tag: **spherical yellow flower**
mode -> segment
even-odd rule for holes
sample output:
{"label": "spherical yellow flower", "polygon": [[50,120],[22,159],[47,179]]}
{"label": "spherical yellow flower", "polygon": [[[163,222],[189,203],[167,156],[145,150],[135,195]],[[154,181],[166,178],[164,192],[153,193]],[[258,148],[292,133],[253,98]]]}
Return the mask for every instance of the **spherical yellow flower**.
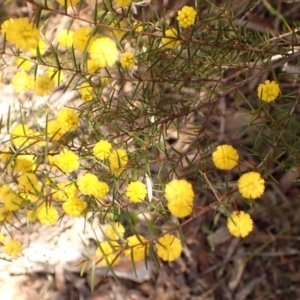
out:
{"label": "spherical yellow flower", "polygon": [[5,198],[4,199],[4,206],[7,210],[12,211],[16,211],[21,208],[22,208],[23,201],[24,200],[12,191],[14,190],[11,190],[11,192],[7,194]]}
{"label": "spherical yellow flower", "polygon": [[78,127],[78,126],[80,119],[78,115],[73,108],[63,107],[59,112],[57,116],[57,121],[61,126],[62,129],[67,132],[68,131],[75,131]]}
{"label": "spherical yellow flower", "polygon": [[227,220],[227,226],[231,234],[235,236],[236,237],[241,237],[243,238],[247,236],[253,229],[253,222],[249,214],[246,213],[242,211],[239,212],[235,210]]}
{"label": "spherical yellow flower", "polygon": [[70,182],[66,181],[67,182],[62,182],[57,184],[57,188],[53,188],[52,191],[52,197],[57,201],[66,201],[73,198],[76,198],[77,195],[79,191],[78,191],[77,187],[74,182]]}
{"label": "spherical yellow flower", "polygon": [[35,222],[36,220],[36,211],[30,210],[28,210],[27,213],[27,220],[30,222]]}
{"label": "spherical yellow flower", "polygon": [[58,34],[57,38],[58,42],[62,47],[67,48],[71,48],[73,44],[73,38],[74,32],[70,30],[64,29],[58,33]]}
{"label": "spherical yellow flower", "polygon": [[78,90],[80,94],[83,101],[86,102],[93,100],[93,87],[87,82],[85,82],[80,85]]}
{"label": "spherical yellow flower", "polygon": [[32,194],[36,194],[37,192],[41,191],[42,188],[36,176],[36,174],[32,173],[25,173],[18,177],[17,180],[19,184],[19,189],[22,191],[28,192]]}
{"label": "spherical yellow flower", "polygon": [[12,220],[13,216],[12,212],[8,210],[4,207],[0,207],[0,222],[7,223],[5,222],[10,222]]}
{"label": "spherical yellow flower", "polygon": [[29,71],[34,65],[34,63],[32,61],[28,60],[27,59],[22,57],[18,57],[15,61],[14,64],[15,62],[15,64],[18,68],[19,69],[26,71]]}
{"label": "spherical yellow flower", "polygon": [[97,142],[93,148],[93,153],[97,159],[98,158],[99,160],[103,160],[107,159],[111,152],[112,145],[109,142],[104,140],[100,140],[98,143]]}
{"label": "spherical yellow flower", "polygon": [[91,45],[91,44],[96,38],[92,36],[93,37],[90,37],[92,29],[89,27],[81,27],[74,32],[73,37],[73,44],[75,49],[77,49],[82,52],[86,49],[86,51],[88,51]]}
{"label": "spherical yellow flower", "polygon": [[191,203],[184,202],[178,201],[170,201],[167,206],[171,214],[176,217],[181,218],[185,217],[191,214],[193,208],[193,204]]}
{"label": "spherical yellow flower", "polygon": [[109,164],[111,171],[115,174],[113,175],[118,176],[123,172],[128,161],[128,157],[126,151],[122,149],[119,149],[112,151],[108,159],[109,159]]}
{"label": "spherical yellow flower", "polygon": [[65,173],[70,173],[78,169],[79,167],[79,156],[72,151],[70,150],[65,150],[55,157],[55,159],[54,164]]}
{"label": "spherical yellow flower", "polygon": [[238,181],[238,189],[240,193],[244,198],[253,199],[259,198],[259,197],[263,195],[265,187],[265,180],[261,177],[259,173],[255,172],[249,172],[244,174],[243,174]]}
{"label": "spherical yellow flower", "polygon": [[44,41],[40,39],[39,39],[37,47],[33,48],[30,49],[30,53],[34,56],[38,56],[38,50],[40,55],[44,55],[46,51],[47,46],[45,41]]}
{"label": "spherical yellow flower", "polygon": [[89,52],[90,52],[90,57],[97,63],[98,67],[102,68],[114,65],[117,59],[118,55],[118,51],[116,45],[116,43],[109,38],[105,37],[101,38],[99,38],[92,42]]}
{"label": "spherical yellow flower", "polygon": [[13,168],[15,172],[28,172],[33,171],[36,167],[34,160],[35,159],[33,155],[20,155],[15,158],[15,159]]}
{"label": "spherical yellow flower", "polygon": [[178,24],[184,28],[186,28],[194,24],[197,15],[197,11],[192,7],[188,6],[184,6],[181,10],[178,11],[177,21],[180,23]]}
{"label": "spherical yellow flower", "polygon": [[133,53],[129,52],[126,52],[122,54],[120,61],[122,67],[125,68],[129,68],[134,66],[135,64],[134,60],[134,56]]}
{"label": "spherical yellow flower", "polygon": [[81,0],[57,0],[57,1],[60,5],[64,6],[66,5],[68,7],[72,6],[76,6],[79,2]]}
{"label": "spherical yellow flower", "polygon": [[165,48],[174,49],[172,48],[177,48],[181,43],[181,41],[175,38],[178,38],[178,33],[176,29],[174,28],[173,28],[165,31],[165,37],[162,38],[162,42]]}
{"label": "spherical yellow flower", "polygon": [[132,0],[115,0],[115,1],[119,8],[120,7],[124,7],[129,6],[132,2]]}
{"label": "spherical yellow flower", "polygon": [[162,260],[167,261],[173,261],[175,260],[181,255],[182,249],[181,241],[174,235],[170,234],[165,234],[165,235],[157,240],[156,248],[156,252],[159,258],[160,257]]}
{"label": "spherical yellow flower", "polygon": [[15,90],[19,93],[22,93],[30,90],[31,86],[31,83],[30,78],[28,74],[22,71],[20,72],[18,72],[13,76],[12,81],[12,85]]}
{"label": "spherical yellow flower", "polygon": [[50,204],[43,203],[43,204],[39,206],[36,212],[36,216],[40,223],[46,225],[54,225],[58,220],[59,216],[58,212],[55,207]]}
{"label": "spherical yellow flower", "polygon": [[[122,20],[123,21],[118,22],[115,20],[114,20],[111,25],[111,26],[116,27],[121,29],[123,28],[127,28],[128,26],[126,22]],[[121,39],[126,33],[127,32],[123,30],[113,29],[112,31],[114,36]]]}
{"label": "spherical yellow flower", "polygon": [[39,76],[37,76],[35,80],[33,89],[36,95],[40,96],[44,96],[49,95],[52,91],[54,87],[55,84],[53,80],[46,74]]}
{"label": "spherical yellow flower", "polygon": [[86,62],[86,70],[91,73],[96,73],[100,72],[101,69],[98,64],[97,60],[89,59]]}
{"label": "spherical yellow flower", "polygon": [[11,136],[13,144],[17,147],[20,146],[24,147],[29,146],[31,142],[33,141],[29,138],[33,136],[33,132],[27,125],[23,124],[19,124],[13,128],[11,132]]}
{"label": "spherical yellow flower", "polygon": [[99,264],[103,266],[113,266],[119,263],[121,259],[120,250],[120,246],[117,242],[113,241],[104,241],[99,244],[99,246],[96,251],[97,260],[99,260]]}
{"label": "spherical yellow flower", "polygon": [[217,147],[217,149],[213,152],[212,157],[212,159],[216,167],[223,170],[230,170],[236,166],[237,166],[239,157],[237,150],[230,145],[221,145]]}
{"label": "spherical yellow flower", "polygon": [[64,77],[64,73],[63,71],[53,67],[49,67],[46,71],[46,73],[50,79],[56,83],[57,84],[59,84],[63,81]]}
{"label": "spherical yellow flower", "polygon": [[63,203],[62,207],[65,213],[71,216],[76,217],[80,217],[87,206],[87,203],[84,201],[78,198],[71,198]]}
{"label": "spherical yellow flower", "polygon": [[105,182],[99,181],[97,177],[95,175],[86,173],[78,178],[77,182],[78,188],[81,193],[85,195],[91,195],[100,200],[104,198],[106,196],[109,191],[109,187],[108,186]]}
{"label": "spherical yellow flower", "polygon": [[173,180],[165,186],[165,197],[169,203],[181,203],[185,205],[186,204],[192,204],[194,199],[194,192],[191,184],[185,180]]}
{"label": "spherical yellow flower", "polygon": [[100,200],[104,199],[109,191],[109,187],[108,186],[105,182],[99,181],[99,183],[96,188],[96,192],[92,195],[99,200]]}
{"label": "spherical yellow flower", "polygon": [[46,131],[46,136],[47,138],[55,141],[60,139],[66,132],[62,127],[62,125],[56,120],[52,120],[47,122]]}
{"label": "spherical yellow flower", "polygon": [[274,81],[271,81],[267,80],[266,81],[258,86],[258,97],[262,100],[267,102],[271,102],[275,100],[278,96],[280,93],[280,89],[278,84]]}
{"label": "spherical yellow flower", "polygon": [[19,240],[13,239],[10,240],[4,243],[3,249],[4,253],[8,254],[10,256],[17,256],[21,254],[22,250],[22,244]]}
{"label": "spherical yellow flower", "polygon": [[124,254],[127,258],[136,262],[137,261],[143,260],[146,257],[147,253],[147,247],[146,240],[143,236],[139,235],[134,235],[127,238],[127,244],[128,248],[129,249],[125,250]]}
{"label": "spherical yellow flower", "polygon": [[126,192],[126,197],[128,197],[130,201],[135,203],[144,201],[145,198],[147,193],[147,189],[145,184],[141,182],[137,181],[135,182],[131,182],[128,186]]}
{"label": "spherical yellow flower", "polygon": [[119,240],[121,236],[122,237],[124,236],[125,230],[122,224],[120,223],[115,222],[113,223],[108,225],[108,226],[105,233],[106,233],[107,238],[109,238],[111,240]]}
{"label": "spherical yellow flower", "polygon": [[36,48],[38,44],[39,38],[39,32],[34,23],[30,22],[29,18],[20,18],[18,19],[11,19],[4,22],[1,27],[1,30],[4,35],[5,32],[7,41],[15,44],[17,48],[22,49],[20,50],[28,51],[32,48]]}

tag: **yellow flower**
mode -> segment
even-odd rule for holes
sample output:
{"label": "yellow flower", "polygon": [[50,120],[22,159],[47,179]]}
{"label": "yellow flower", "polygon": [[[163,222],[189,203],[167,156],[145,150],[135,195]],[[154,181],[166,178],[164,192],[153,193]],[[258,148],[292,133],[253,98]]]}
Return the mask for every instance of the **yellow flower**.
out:
{"label": "yellow flower", "polygon": [[108,159],[109,159],[109,164],[111,171],[115,174],[113,175],[118,176],[122,173],[126,166],[128,161],[128,157],[126,151],[122,149],[118,149],[113,151],[112,151]]}
{"label": "yellow flower", "polygon": [[99,264],[103,266],[111,266],[115,265],[119,263],[121,259],[120,250],[120,246],[117,242],[113,241],[107,242],[109,241],[104,241],[99,244],[99,246],[96,251],[97,260],[99,260]]}
{"label": "yellow flower", "polygon": [[65,181],[67,182],[62,182],[57,184],[57,189],[55,188],[52,189],[52,198],[58,201],[66,201],[73,198],[77,198],[76,197],[78,193],[78,190],[75,184],[76,183]]}
{"label": "yellow flower", "polygon": [[35,222],[36,220],[36,211],[30,210],[28,210],[27,213],[27,220],[30,222]]}
{"label": "yellow flower", "polygon": [[21,208],[22,208],[23,199],[13,192],[13,190],[11,190],[11,192],[7,194],[5,198],[4,199],[4,206],[7,210],[12,211],[16,211]]}
{"label": "yellow flower", "polygon": [[111,224],[109,224],[106,230],[106,236],[111,240],[118,240],[119,238],[124,236],[125,230],[122,224],[120,223],[114,222]]}
{"label": "yellow flower", "polygon": [[165,47],[170,49],[177,48],[181,43],[181,41],[175,38],[178,38],[178,33],[176,29],[174,28],[173,28],[165,31],[165,37],[162,38],[162,42]]}
{"label": "yellow flower", "polygon": [[60,5],[64,6],[66,5],[67,7],[74,6],[78,4],[80,0],[57,0],[57,1]]}
{"label": "yellow flower", "polygon": [[53,67],[49,67],[46,71],[46,73],[50,79],[54,81],[55,83],[59,84],[63,81],[64,77],[64,75],[63,71]]}
{"label": "yellow flower", "polygon": [[97,60],[89,59],[86,62],[86,70],[91,73],[96,73],[100,72],[101,68],[98,65],[98,64]]}
{"label": "yellow flower", "polygon": [[36,49],[39,49],[39,54],[41,55],[45,54],[46,50],[46,46],[47,46],[45,42],[46,41],[44,41],[40,39],[39,39],[37,47],[33,48],[30,49],[30,53],[34,56],[37,56],[38,54],[38,50]]}
{"label": "yellow flower", "polygon": [[271,81],[267,80],[266,81],[258,86],[258,97],[262,100],[267,102],[271,102],[275,100],[278,96],[280,93],[280,89],[278,84],[274,81]]}
{"label": "yellow flower", "polygon": [[185,217],[191,214],[193,208],[193,204],[191,203],[182,202],[178,201],[172,201],[174,202],[169,202],[167,206],[171,214],[176,217],[181,218]]}
{"label": "yellow flower", "polygon": [[21,254],[22,250],[22,244],[19,240],[13,239],[12,239],[4,243],[3,249],[4,253],[8,254],[10,256],[17,256]]}
{"label": "yellow flower", "polygon": [[61,126],[62,129],[67,132],[68,131],[75,131],[78,127],[79,122],[80,120],[78,115],[73,108],[63,107],[59,112],[57,116],[57,121]]}
{"label": "yellow flower", "polygon": [[194,199],[194,192],[191,184],[185,180],[173,180],[165,186],[165,197],[169,203],[175,203],[192,204],[192,203]]}
{"label": "yellow flower", "polygon": [[11,19],[4,22],[1,27],[1,30],[4,35],[5,32],[7,41],[15,44],[17,48],[22,49],[20,50],[28,51],[32,48],[36,48],[38,44],[39,38],[39,32],[34,23],[30,22],[29,18],[20,18],[18,19]]}
{"label": "yellow flower", "polygon": [[30,78],[28,74],[22,71],[20,72],[18,72],[13,76],[12,81],[12,85],[15,90],[19,93],[25,92],[30,90],[31,86],[31,83]]}
{"label": "yellow flower", "polygon": [[22,191],[28,192],[32,194],[37,194],[37,192],[41,191],[42,188],[35,174],[33,173],[25,173],[21,175],[17,180],[19,184],[19,189]]}
{"label": "yellow flower", "polygon": [[184,28],[186,28],[194,24],[197,15],[197,11],[192,7],[188,6],[184,6],[181,10],[178,11],[177,21],[180,23],[178,24]]}
{"label": "yellow flower", "polygon": [[182,249],[181,241],[174,235],[170,234],[165,234],[165,235],[157,240],[156,248],[156,252],[159,258],[160,257],[162,260],[167,261],[173,261],[175,260],[181,255]]}
{"label": "yellow flower", "polygon": [[[126,22],[122,20],[123,21],[117,22],[118,21],[113,21],[111,25],[114,27],[121,28],[119,29],[126,28],[127,28],[127,24]],[[122,30],[121,30],[116,29],[112,30],[114,36],[118,38],[122,38],[126,33],[126,31]]]}
{"label": "yellow flower", "polygon": [[90,52],[90,56],[93,61],[94,59],[98,66],[98,67],[102,68],[114,65],[117,59],[118,55],[118,51],[116,45],[116,43],[110,39],[106,37],[102,37],[104,38],[99,38],[92,42],[89,52]]}
{"label": "yellow flower", "polygon": [[100,140],[98,143],[97,142],[93,148],[93,153],[97,159],[98,158],[99,160],[103,160],[107,159],[111,152],[112,145],[109,142],[104,140]]}
{"label": "yellow flower", "polygon": [[25,147],[31,145],[29,144],[33,142],[34,141],[29,138],[33,136],[33,131],[30,129],[29,129],[27,125],[23,124],[18,124],[20,125],[15,126],[11,132],[11,136],[13,144],[18,147],[19,146]]}
{"label": "yellow flower", "polygon": [[7,223],[5,222],[10,222],[12,220],[13,216],[12,212],[8,210],[4,207],[1,207],[0,210],[0,222]]}
{"label": "yellow flower", "polygon": [[55,140],[59,140],[66,132],[62,127],[62,125],[56,120],[52,120],[47,122],[46,131],[46,135],[47,139]]}
{"label": "yellow flower", "polygon": [[54,225],[58,220],[59,216],[58,212],[55,207],[50,204],[43,203],[43,204],[39,206],[36,212],[36,216],[40,223],[46,225]]}
{"label": "yellow flower", "polygon": [[34,63],[32,61],[28,60],[27,59],[22,57],[18,57],[15,61],[16,62],[14,62],[16,66],[20,69],[25,71],[29,71],[34,65]]}
{"label": "yellow flower", "polygon": [[78,198],[71,198],[63,203],[62,207],[66,214],[76,217],[80,217],[87,206],[87,203],[82,200]]}
{"label": "yellow flower", "polygon": [[86,51],[88,51],[91,45],[91,44],[96,38],[92,36],[93,37],[90,37],[92,29],[88,27],[81,27],[74,32],[73,37],[73,44],[75,49],[77,49],[82,52],[86,49]]}
{"label": "yellow flower", "polygon": [[124,7],[129,6],[132,2],[132,0],[115,0],[116,4],[120,7]]}
{"label": "yellow flower", "polygon": [[135,203],[144,201],[145,197],[147,193],[147,189],[145,184],[141,182],[137,181],[135,182],[131,182],[128,186],[126,192],[126,197],[128,197],[130,201]]}
{"label": "yellow flower", "polygon": [[83,101],[86,102],[93,100],[93,94],[92,96],[93,91],[93,87],[87,82],[85,82],[81,84],[78,90],[80,94]]}
{"label": "yellow flower", "polygon": [[109,188],[107,184],[103,182],[98,180],[98,179],[95,175],[86,173],[87,174],[81,175],[77,181],[78,188],[81,193],[85,195],[91,195],[99,199],[100,200],[104,198],[107,194],[109,190]]}
{"label": "yellow flower", "polygon": [[55,159],[54,164],[65,173],[70,173],[78,169],[79,167],[79,156],[74,153],[73,151],[69,150],[63,150],[59,155],[55,156]]}
{"label": "yellow flower", "polygon": [[235,210],[227,220],[227,226],[231,234],[235,236],[236,237],[241,237],[243,238],[247,236],[253,229],[253,222],[249,214],[246,213],[242,211],[239,212]]}
{"label": "yellow flower", "polygon": [[127,244],[128,248],[129,249],[125,250],[124,254],[127,258],[136,262],[137,261],[143,260],[147,254],[147,247],[146,240],[143,236],[139,235],[134,235],[127,238]]}
{"label": "yellow flower", "polygon": [[261,178],[260,174],[256,172],[249,172],[244,174],[243,174],[238,181],[238,189],[240,193],[244,198],[253,199],[259,198],[259,197],[263,195],[265,187],[265,180]]}
{"label": "yellow flower", "polygon": [[52,91],[54,87],[55,84],[53,80],[46,74],[43,75],[39,76],[38,75],[35,79],[33,89],[36,95],[40,96],[44,96],[49,95]]}
{"label": "yellow flower", "polygon": [[230,145],[222,145],[217,147],[217,149],[213,152],[212,157],[214,163],[217,168],[224,170],[230,170],[236,166],[237,166],[239,157],[238,153],[235,148],[234,148]]}
{"label": "yellow flower", "polygon": [[15,158],[15,159],[13,168],[15,172],[28,172],[33,171],[36,167],[35,163],[34,162],[34,156],[32,155],[20,155]]}
{"label": "yellow flower", "polygon": [[71,48],[73,44],[73,38],[74,32],[70,30],[64,29],[58,33],[58,34],[57,38],[58,42],[62,47],[67,48]]}
{"label": "yellow flower", "polygon": [[126,52],[122,54],[120,61],[122,67],[125,68],[129,68],[134,66],[135,64],[134,60],[134,56],[133,53],[129,52]]}

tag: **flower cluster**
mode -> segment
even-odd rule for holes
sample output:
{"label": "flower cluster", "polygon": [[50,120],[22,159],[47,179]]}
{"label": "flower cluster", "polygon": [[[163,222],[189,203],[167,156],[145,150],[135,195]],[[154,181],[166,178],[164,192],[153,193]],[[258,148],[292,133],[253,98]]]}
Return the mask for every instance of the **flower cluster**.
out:
{"label": "flower cluster", "polygon": [[97,177],[93,174],[86,173],[86,174],[80,176],[77,181],[77,185],[80,192],[84,195],[90,195],[100,200],[104,199],[108,192],[109,192],[109,188],[107,184],[105,182],[99,181]]}
{"label": "flower cluster", "polygon": [[185,180],[173,180],[165,186],[165,197],[168,202],[168,208],[172,215],[181,218],[188,216],[192,212],[194,197],[194,192],[191,184]]}
{"label": "flower cluster", "polygon": [[156,252],[159,258],[160,257],[162,260],[167,261],[173,261],[175,260],[181,255],[182,249],[181,241],[174,235],[170,234],[165,234],[165,235],[157,240],[156,248]]}
{"label": "flower cluster", "polygon": [[165,48],[171,49],[176,48],[182,43],[180,42],[182,41],[178,40],[178,33],[176,29],[175,28],[171,28],[171,29],[166,30],[163,38],[162,39],[162,44],[163,44]]}
{"label": "flower cluster", "polygon": [[275,100],[278,96],[280,93],[280,89],[278,83],[274,82],[276,81],[271,81],[267,80],[266,81],[258,86],[258,97],[262,100],[267,102],[271,102]]}
{"label": "flower cluster", "polygon": [[145,197],[147,193],[147,189],[145,184],[141,182],[137,181],[135,182],[131,182],[128,186],[126,192],[126,197],[128,197],[130,201],[135,203],[144,201]]}
{"label": "flower cluster", "polygon": [[260,197],[263,195],[265,187],[265,182],[263,178],[261,178],[260,174],[256,172],[249,172],[244,174],[239,178],[238,183],[238,189],[241,195],[245,198],[251,199],[255,199]]}
{"label": "flower cluster", "polygon": [[184,6],[181,10],[178,11],[178,14],[177,19],[181,27],[186,28],[194,24],[197,15],[197,11],[192,7],[188,6]]}
{"label": "flower cluster", "polygon": [[22,244],[19,240],[13,239],[12,239],[5,242],[3,248],[4,253],[5,253],[10,256],[19,256],[21,254],[22,250]]}
{"label": "flower cluster", "polygon": [[234,211],[227,220],[227,226],[231,234],[235,236],[235,237],[239,237],[243,238],[247,236],[253,229],[253,222],[249,214],[246,213],[242,211],[238,212],[239,211]]}
{"label": "flower cluster", "polygon": [[129,68],[134,66],[135,64],[134,60],[134,56],[133,53],[129,52],[126,52],[122,54],[120,61],[122,67],[125,68]]}
{"label": "flower cluster", "polygon": [[1,29],[2,34],[5,34],[7,41],[15,44],[17,48],[21,50],[28,51],[34,48],[34,49],[38,46],[39,38],[39,31],[35,25],[35,24],[31,23],[28,18],[20,18],[18,19],[10,19],[6,21],[2,24]]}
{"label": "flower cluster", "polygon": [[238,153],[235,148],[234,148],[230,145],[222,145],[217,147],[217,149],[213,152],[212,157],[214,163],[217,168],[225,170],[230,170],[235,167],[238,163],[239,156]]}

